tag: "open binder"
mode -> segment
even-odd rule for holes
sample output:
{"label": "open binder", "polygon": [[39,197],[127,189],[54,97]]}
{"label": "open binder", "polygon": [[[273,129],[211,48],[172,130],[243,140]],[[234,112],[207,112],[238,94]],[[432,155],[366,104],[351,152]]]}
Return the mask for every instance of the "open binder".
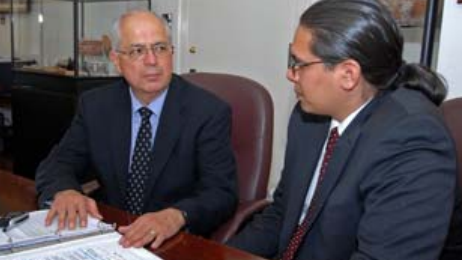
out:
{"label": "open binder", "polygon": [[41,246],[44,244],[51,244],[70,240],[92,235],[110,232],[114,232],[115,228],[111,225],[103,222],[95,218],[89,217],[87,227],[83,228],[77,226],[75,230],[64,230],[57,233],[57,219],[48,228],[44,225],[46,216],[48,211],[46,210],[29,212],[29,218],[23,223],[8,232],[0,231],[0,254],[27,249],[32,247]]}
{"label": "open binder", "polygon": [[[121,235],[116,232],[115,226],[103,222],[95,218],[89,216],[86,228],[78,227],[74,230],[64,230],[57,233],[57,219],[48,227],[44,226],[47,210],[31,211],[28,219],[13,229],[6,232],[0,231],[0,259],[14,260],[33,259],[49,259],[59,255],[60,259],[90,259],[84,257],[87,254],[107,256],[113,254],[120,260],[130,259],[143,260],[148,259],[161,260],[159,258],[145,249],[123,248],[118,244]],[[69,255],[69,258],[63,258],[63,254]],[[79,258],[81,254],[83,258]]]}

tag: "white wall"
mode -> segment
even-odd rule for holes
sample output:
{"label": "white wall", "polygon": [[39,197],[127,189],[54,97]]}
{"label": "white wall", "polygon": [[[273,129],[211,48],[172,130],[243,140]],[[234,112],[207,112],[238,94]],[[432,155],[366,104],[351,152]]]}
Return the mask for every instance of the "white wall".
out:
{"label": "white wall", "polygon": [[[181,33],[176,54],[180,65],[178,69],[179,73],[188,72],[191,68],[199,71],[229,73],[248,77],[260,83],[267,88],[274,102],[275,114],[272,168],[269,189],[273,189],[279,179],[282,166],[285,148],[288,117],[295,102],[292,87],[285,77],[287,58],[288,44],[292,38],[293,31],[291,27],[291,7],[288,1],[272,0],[183,0],[180,4]],[[196,47],[197,51],[194,55],[188,51],[192,47]],[[159,0],[152,3],[157,3],[169,0]]]}
{"label": "white wall", "polygon": [[[181,21],[183,20],[183,15],[184,7],[183,9],[184,1],[182,0],[151,0],[151,8],[157,15],[161,16],[165,14],[170,14],[172,20],[170,25],[171,29],[171,35],[173,44],[176,50],[180,49],[181,49],[180,44],[180,39],[183,35],[183,29],[184,25]],[[174,69],[176,73],[180,73],[182,66],[181,62],[180,55],[177,55],[178,51],[176,51],[174,57]]]}
{"label": "white wall", "polygon": [[445,77],[449,86],[449,93],[448,98],[462,96],[462,42],[461,33],[462,9],[462,4],[457,4],[457,0],[452,0],[450,1],[444,1],[444,7],[439,49],[437,67],[437,71]]}

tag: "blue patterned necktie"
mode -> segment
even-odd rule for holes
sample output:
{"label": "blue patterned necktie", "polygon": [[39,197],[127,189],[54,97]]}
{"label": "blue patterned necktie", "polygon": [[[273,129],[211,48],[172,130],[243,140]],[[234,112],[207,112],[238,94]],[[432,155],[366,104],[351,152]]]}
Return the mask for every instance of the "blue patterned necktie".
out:
{"label": "blue patterned necktie", "polygon": [[138,110],[141,116],[141,124],[137,136],[128,178],[128,183],[126,192],[125,203],[126,210],[133,214],[139,215],[143,213],[144,199],[145,183],[151,168],[153,158],[151,149],[152,129],[150,118],[153,112],[145,107],[143,107]]}

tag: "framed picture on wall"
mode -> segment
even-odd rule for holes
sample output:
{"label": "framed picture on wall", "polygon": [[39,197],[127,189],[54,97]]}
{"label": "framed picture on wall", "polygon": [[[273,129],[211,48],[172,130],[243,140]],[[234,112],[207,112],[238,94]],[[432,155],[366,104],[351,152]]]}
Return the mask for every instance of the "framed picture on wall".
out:
{"label": "framed picture on wall", "polygon": [[427,0],[381,0],[384,4],[388,6],[400,25],[404,27],[418,27],[423,26],[425,14],[426,10]]}
{"label": "framed picture on wall", "polygon": [[[13,0],[13,12],[20,12],[20,13],[24,12],[28,12],[30,7],[30,0]],[[0,13],[10,13],[11,9],[11,1],[9,0],[0,0]]]}

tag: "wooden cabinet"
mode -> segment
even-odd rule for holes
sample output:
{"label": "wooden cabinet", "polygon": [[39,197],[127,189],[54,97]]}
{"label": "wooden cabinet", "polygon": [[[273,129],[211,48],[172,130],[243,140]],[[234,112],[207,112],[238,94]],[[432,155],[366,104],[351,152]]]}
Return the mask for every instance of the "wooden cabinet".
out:
{"label": "wooden cabinet", "polygon": [[80,94],[88,90],[105,85],[120,79],[120,77],[78,77],[41,73],[35,73],[28,71],[17,69],[15,72],[15,85],[12,90],[13,142],[13,156],[14,160],[13,167],[15,173],[32,179],[34,178],[36,169],[40,162],[46,157],[53,146],[57,144],[69,126],[76,110],[78,98]]}

